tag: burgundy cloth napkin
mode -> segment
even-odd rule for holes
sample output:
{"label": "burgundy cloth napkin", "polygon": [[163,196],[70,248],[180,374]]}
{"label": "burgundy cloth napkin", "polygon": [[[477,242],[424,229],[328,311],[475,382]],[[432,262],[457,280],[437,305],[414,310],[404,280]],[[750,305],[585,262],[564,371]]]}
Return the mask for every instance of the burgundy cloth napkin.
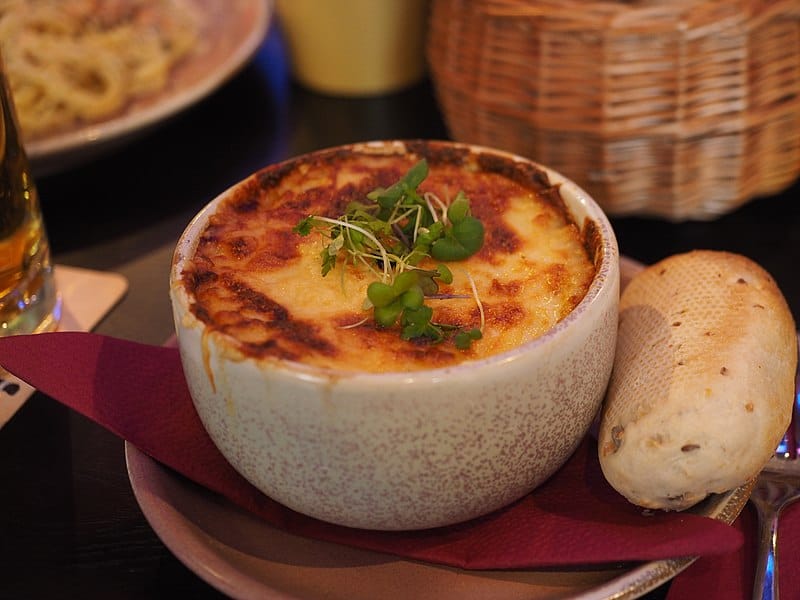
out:
{"label": "burgundy cloth napkin", "polygon": [[528,568],[642,561],[691,555],[734,555],[742,544],[742,532],[721,522],[690,514],[643,511],[627,502],[607,485],[599,468],[594,440],[587,438],[564,467],[540,487],[512,505],[487,516],[458,525],[415,532],[378,532],[353,529],[321,522],[292,511],[267,498],[237,474],[216,449],[205,432],[191,402],[176,348],[144,345],[88,333],[64,332],[0,338],[0,365],[44,393],[98,423],[168,467],[291,533],[414,559],[464,568]]}
{"label": "burgundy cloth napkin", "polygon": [[[749,502],[735,523],[735,527],[743,533],[744,542],[738,551],[700,558],[674,580],[667,595],[667,600],[750,600],[753,596],[754,570],[757,560],[758,524],[756,510]],[[800,501],[787,507],[781,514],[779,526],[778,549],[780,600],[800,600]]]}

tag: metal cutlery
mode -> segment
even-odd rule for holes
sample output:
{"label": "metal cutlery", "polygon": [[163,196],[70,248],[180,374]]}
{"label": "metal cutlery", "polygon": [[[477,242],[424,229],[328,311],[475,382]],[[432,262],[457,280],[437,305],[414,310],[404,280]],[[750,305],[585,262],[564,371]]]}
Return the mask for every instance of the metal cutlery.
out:
{"label": "metal cutlery", "polygon": [[800,460],[798,460],[798,440],[800,436],[800,372],[796,377],[796,384],[792,418],[789,428],[775,453],[758,477],[757,482],[749,498],[757,509],[759,526],[759,536],[758,559],[752,600],[779,600],[777,543],[779,518],[782,510],[791,503],[800,499]]}

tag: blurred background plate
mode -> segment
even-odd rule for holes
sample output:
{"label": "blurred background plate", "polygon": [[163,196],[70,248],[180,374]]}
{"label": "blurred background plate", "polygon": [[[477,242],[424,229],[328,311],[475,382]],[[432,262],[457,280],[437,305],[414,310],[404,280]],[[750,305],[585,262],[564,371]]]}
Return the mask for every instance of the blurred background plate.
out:
{"label": "blurred background plate", "polygon": [[170,117],[208,96],[222,85],[250,60],[265,37],[269,27],[273,11],[273,0],[191,0],[202,16],[201,45],[174,69],[169,86],[159,94],[135,101],[122,112],[106,120],[85,125],[47,137],[33,139],[26,143],[26,149],[35,175],[47,175],[79,165],[132,141]]}

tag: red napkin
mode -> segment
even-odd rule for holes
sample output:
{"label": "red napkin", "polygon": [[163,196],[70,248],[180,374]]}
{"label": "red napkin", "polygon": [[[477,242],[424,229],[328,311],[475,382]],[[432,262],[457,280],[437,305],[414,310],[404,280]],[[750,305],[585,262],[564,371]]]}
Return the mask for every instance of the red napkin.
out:
{"label": "red napkin", "polygon": [[606,484],[599,467],[594,441],[588,437],[564,467],[542,486],[512,505],[487,516],[449,527],[413,532],[378,532],[352,529],[321,522],[292,511],[267,498],[238,475],[215,448],[195,412],[184,379],[176,348],[149,346],[88,333],[64,332],[0,338],[0,365],[49,396],[74,409],[128,441],[153,458],[273,524],[292,533],[424,561],[474,569],[530,568],[642,561],[683,556],[733,554],[742,544],[742,532],[718,521],[685,513],[645,512],[627,502]]}
{"label": "red napkin", "polygon": [[[755,509],[749,502],[735,523],[735,527],[743,533],[744,543],[738,551],[712,556],[701,557],[673,581],[666,600],[695,600],[699,598],[706,600],[750,600],[753,596],[754,568],[756,561],[758,522]],[[800,501],[789,506],[782,512],[779,525],[778,552],[780,596],[782,600],[800,600],[800,532]]]}

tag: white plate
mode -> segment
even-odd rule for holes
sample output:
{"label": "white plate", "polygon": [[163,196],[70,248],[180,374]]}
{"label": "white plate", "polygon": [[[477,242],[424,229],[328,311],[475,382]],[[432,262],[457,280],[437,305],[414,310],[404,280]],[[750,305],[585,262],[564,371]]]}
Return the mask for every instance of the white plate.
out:
{"label": "white plate", "polygon": [[[490,598],[563,599],[602,600],[637,598],[672,578],[692,563],[692,558],[655,561],[636,566],[597,566],[567,570],[511,570],[479,571],[446,567],[300,537],[278,529],[165,467],[126,442],[125,447],[129,478],[137,501],[150,525],[171,552],[192,571],[213,587],[233,598],[318,598],[355,600],[378,598],[436,598],[440,600],[462,600]],[[751,488],[745,486],[727,494],[714,496],[703,503],[699,512],[732,523],[746,502]]]}
{"label": "white plate", "polygon": [[30,140],[25,145],[34,175],[46,175],[81,164],[131,140],[161,123],[166,119],[206,97],[224,83],[249,61],[265,37],[270,23],[273,10],[273,0],[191,0],[202,13],[204,26],[197,51],[177,66],[171,77],[170,85],[160,94],[137,101],[120,114],[99,122],[85,125],[47,137]]}
{"label": "white plate", "polygon": [[[234,598],[305,598],[350,599],[427,597],[445,600],[524,598],[530,600],[545,599],[617,600],[637,598],[666,582],[689,566],[696,559],[688,558],[654,561],[638,565],[598,566],[565,570],[544,570],[482,571],[451,568],[300,537],[274,527],[161,465],[126,442],[125,448],[129,476],[135,496],[146,518],[156,533],[175,556],[207,583]],[[752,487],[751,483],[725,494],[713,495],[695,507],[694,512],[730,523],[734,521],[746,503]],[[641,264],[622,256],[621,268],[623,286],[641,268]]]}

